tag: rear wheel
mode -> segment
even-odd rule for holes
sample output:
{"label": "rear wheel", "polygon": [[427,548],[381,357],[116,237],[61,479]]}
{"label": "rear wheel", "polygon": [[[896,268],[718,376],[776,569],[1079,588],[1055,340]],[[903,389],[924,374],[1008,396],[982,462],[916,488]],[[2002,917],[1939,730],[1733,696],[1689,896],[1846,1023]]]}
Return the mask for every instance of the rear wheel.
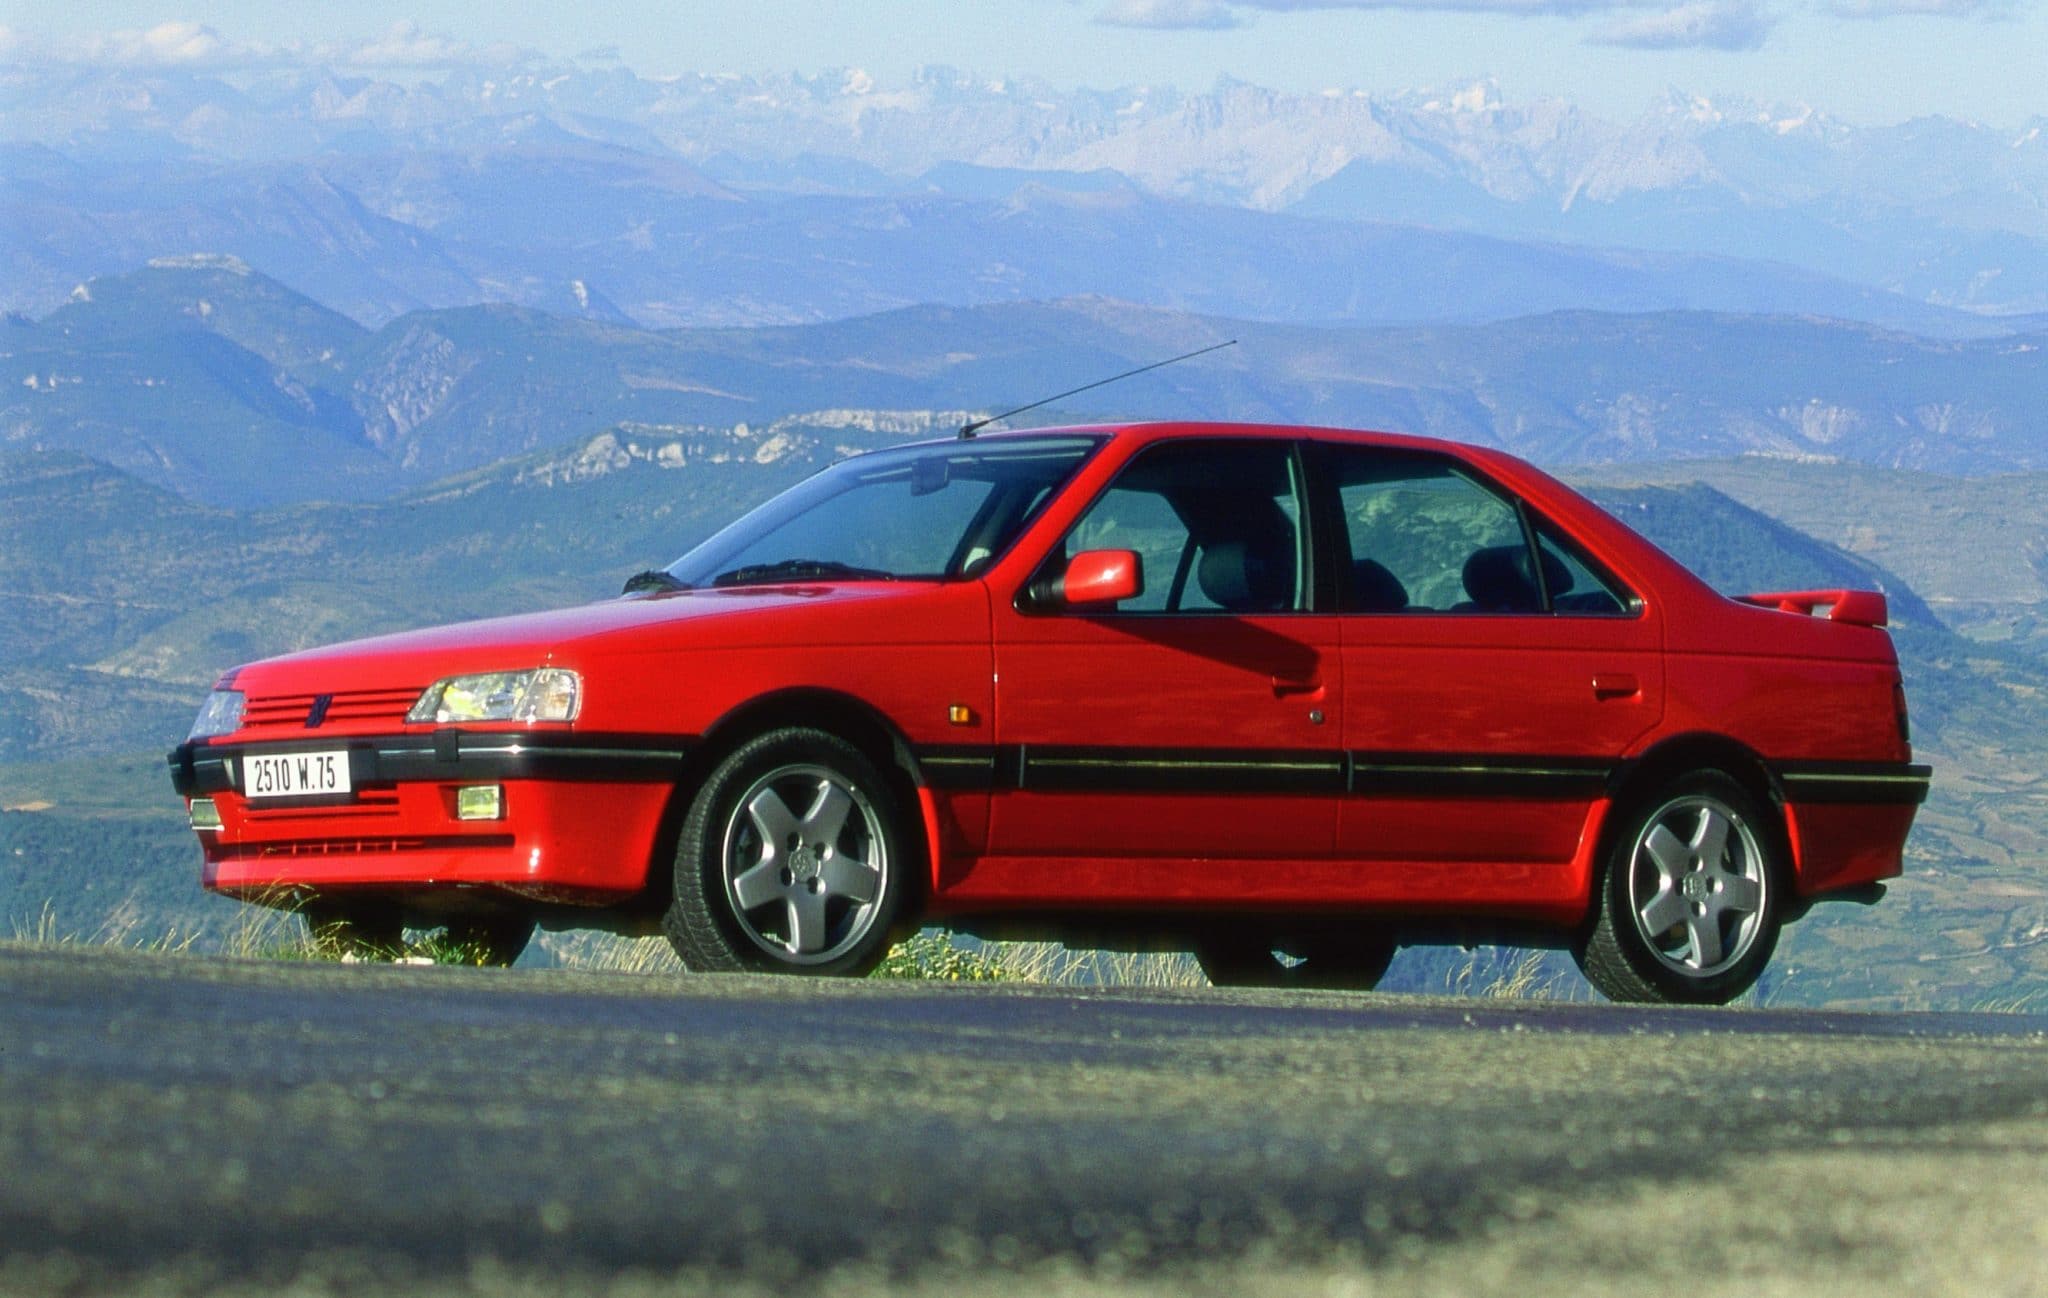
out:
{"label": "rear wheel", "polygon": [[885,954],[905,889],[905,858],[896,799],[883,775],[858,748],[833,735],[803,727],[773,731],[744,744],[718,764],[694,799],[679,836],[672,905],[664,918],[665,931],[684,966],[696,972],[753,970],[821,975],[867,973]]}
{"label": "rear wheel", "polygon": [[1397,950],[1393,939],[1370,932],[1337,930],[1306,935],[1275,935],[1258,931],[1231,931],[1206,934],[1195,943],[1194,956],[1212,985],[1372,990],[1384,976]]}
{"label": "rear wheel", "polygon": [[1594,926],[1575,954],[1589,981],[1615,1001],[1721,1004],[1737,998],[1753,984],[1775,949],[1781,922],[1780,890],[1787,871],[1776,823],[1754,796],[1720,772],[1701,772],[1678,780],[1643,802],[1620,823],[1604,865]]}

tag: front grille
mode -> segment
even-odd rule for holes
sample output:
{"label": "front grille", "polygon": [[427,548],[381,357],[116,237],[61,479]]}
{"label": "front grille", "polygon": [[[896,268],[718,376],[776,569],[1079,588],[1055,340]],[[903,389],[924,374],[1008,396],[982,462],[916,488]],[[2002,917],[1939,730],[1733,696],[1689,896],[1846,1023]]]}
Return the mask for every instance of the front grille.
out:
{"label": "front grille", "polygon": [[319,699],[328,698],[320,728],[344,725],[400,725],[423,691],[423,686],[338,692],[327,695],[307,694],[250,697],[245,706],[243,732],[304,731]]}

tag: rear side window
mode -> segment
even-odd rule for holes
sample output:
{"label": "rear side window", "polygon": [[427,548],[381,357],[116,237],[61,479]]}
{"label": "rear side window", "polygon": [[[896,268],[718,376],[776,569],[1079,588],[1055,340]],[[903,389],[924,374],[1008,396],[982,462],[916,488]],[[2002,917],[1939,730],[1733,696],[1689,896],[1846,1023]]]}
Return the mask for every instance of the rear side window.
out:
{"label": "rear side window", "polygon": [[1448,461],[1433,457],[1378,452],[1368,448],[1337,448],[1338,494],[1348,540],[1352,590],[1348,609],[1368,612],[1541,611],[1541,600],[1512,580],[1512,552],[1525,546],[1519,515],[1508,501],[1457,472]]}
{"label": "rear side window", "polygon": [[1533,542],[1518,504],[1446,457],[1367,447],[1325,447],[1349,552],[1339,556],[1340,607],[1349,612],[1382,613],[1406,612],[1516,614],[1627,612],[1635,602],[1548,523],[1537,524]]}
{"label": "rear side window", "polygon": [[1619,615],[1633,612],[1640,602],[1617,581],[1602,574],[1546,520],[1536,520],[1535,529],[1538,545],[1541,550],[1552,606],[1557,613],[1602,614]]}

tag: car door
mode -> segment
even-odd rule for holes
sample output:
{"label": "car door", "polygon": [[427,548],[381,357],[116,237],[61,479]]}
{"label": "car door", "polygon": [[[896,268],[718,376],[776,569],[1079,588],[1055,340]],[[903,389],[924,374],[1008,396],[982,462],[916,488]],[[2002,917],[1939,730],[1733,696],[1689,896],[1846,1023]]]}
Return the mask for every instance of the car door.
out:
{"label": "car door", "polygon": [[1315,448],[1320,479],[1342,526],[1330,529],[1347,552],[1339,557],[1345,736],[1351,763],[1351,792],[1339,814],[1338,855],[1389,867],[1360,879],[1366,895],[1454,901],[1527,889],[1532,901],[1556,876],[1543,871],[1571,860],[1611,770],[1661,713],[1663,684],[1658,627],[1639,599],[1557,528],[1452,456],[1377,446],[1325,444]]}
{"label": "car door", "polygon": [[1202,438],[1162,442],[1137,452],[1038,569],[1040,578],[1057,575],[1075,554],[1120,549],[1137,554],[1143,589],[1112,607],[1034,607],[1027,595],[995,610],[996,728],[1002,771],[992,803],[990,853],[964,894],[1053,901],[1141,902],[1255,896],[1270,878],[1256,864],[1329,857],[1343,766],[1337,712],[1342,692],[1335,620],[1311,611],[1313,585],[1301,460],[1291,440]]}

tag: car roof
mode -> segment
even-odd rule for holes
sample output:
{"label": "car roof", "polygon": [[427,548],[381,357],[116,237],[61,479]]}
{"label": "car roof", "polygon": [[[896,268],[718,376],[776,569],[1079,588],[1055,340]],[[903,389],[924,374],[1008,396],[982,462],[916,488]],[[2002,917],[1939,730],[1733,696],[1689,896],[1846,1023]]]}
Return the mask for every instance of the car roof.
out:
{"label": "car roof", "polygon": [[[1053,425],[977,432],[967,440],[992,442],[1069,434],[1114,438],[1119,441],[1138,443],[1179,438],[1216,437],[1220,438],[1289,440],[1307,437],[1397,449],[1417,450],[1469,457],[1475,452],[1488,453],[1488,448],[1436,438],[1393,432],[1307,425],[1214,421],[1188,421],[1160,420],[1071,425]],[[957,438],[931,439],[918,445],[942,445]]]}

